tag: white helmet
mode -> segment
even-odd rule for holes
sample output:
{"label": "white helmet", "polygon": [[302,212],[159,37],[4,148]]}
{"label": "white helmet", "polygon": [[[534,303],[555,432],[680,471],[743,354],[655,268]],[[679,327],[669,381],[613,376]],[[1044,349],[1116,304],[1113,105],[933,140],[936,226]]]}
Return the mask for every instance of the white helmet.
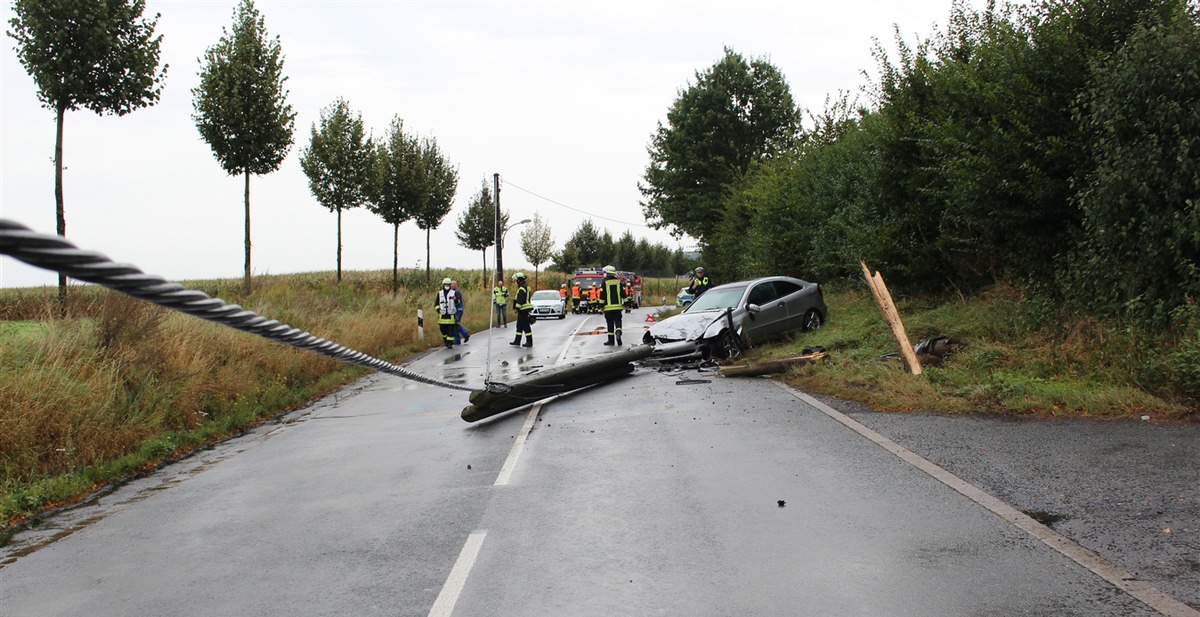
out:
{"label": "white helmet", "polygon": [[449,278],[444,278],[442,282],[443,285],[448,285],[452,284],[452,280]]}
{"label": "white helmet", "polygon": [[607,274],[614,274],[617,272],[616,271],[615,267],[611,265],[606,265],[603,270]]}
{"label": "white helmet", "polygon": [[522,272],[518,272],[513,275],[513,280],[521,280],[526,278],[526,274]]}

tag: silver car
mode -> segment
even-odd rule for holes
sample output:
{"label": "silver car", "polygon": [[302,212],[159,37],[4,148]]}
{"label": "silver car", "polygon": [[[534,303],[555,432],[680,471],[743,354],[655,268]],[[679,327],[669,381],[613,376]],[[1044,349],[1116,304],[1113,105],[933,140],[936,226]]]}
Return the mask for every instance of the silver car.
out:
{"label": "silver car", "polygon": [[773,276],[715,286],[706,291],[681,313],[650,326],[644,337],[644,342],[655,347],[653,356],[683,359],[702,357],[736,357],[745,348],[795,332],[818,329],[824,322],[828,313],[820,285],[791,277]]}

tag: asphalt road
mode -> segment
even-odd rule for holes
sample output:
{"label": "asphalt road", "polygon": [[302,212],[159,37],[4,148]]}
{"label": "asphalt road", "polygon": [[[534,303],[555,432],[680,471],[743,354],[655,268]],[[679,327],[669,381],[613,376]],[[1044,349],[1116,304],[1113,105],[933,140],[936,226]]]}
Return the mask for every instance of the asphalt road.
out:
{"label": "asphalt road", "polygon": [[[924,468],[912,452],[814,399],[760,379],[730,379],[644,367],[624,379],[473,424],[460,420],[466,394],[376,374],[245,436],[220,444],[21,534],[0,551],[0,613],[2,617],[184,615],[1152,615],[1190,610],[1115,565],[1110,570],[1070,558],[1072,544],[1039,525],[1032,530],[1014,522],[972,486],[951,486]],[[408,365],[416,371],[472,385],[514,379],[529,371],[606,353],[598,315],[537,322],[533,349],[510,348],[511,330],[495,330],[489,354],[486,332],[454,350],[437,350]],[[626,315],[626,342],[640,341],[646,310]]]}

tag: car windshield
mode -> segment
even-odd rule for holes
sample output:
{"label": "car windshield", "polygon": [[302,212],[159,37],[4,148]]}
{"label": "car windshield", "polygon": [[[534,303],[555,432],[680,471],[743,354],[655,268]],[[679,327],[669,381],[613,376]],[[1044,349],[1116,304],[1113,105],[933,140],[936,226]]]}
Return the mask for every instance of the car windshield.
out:
{"label": "car windshield", "polygon": [[717,288],[707,291],[694,301],[685,312],[690,313],[717,310],[723,310],[727,308],[736,308],[746,288],[745,284],[734,286]]}
{"label": "car windshield", "polygon": [[559,292],[551,290],[541,290],[534,292],[532,298],[533,301],[542,300],[557,300],[561,298]]}

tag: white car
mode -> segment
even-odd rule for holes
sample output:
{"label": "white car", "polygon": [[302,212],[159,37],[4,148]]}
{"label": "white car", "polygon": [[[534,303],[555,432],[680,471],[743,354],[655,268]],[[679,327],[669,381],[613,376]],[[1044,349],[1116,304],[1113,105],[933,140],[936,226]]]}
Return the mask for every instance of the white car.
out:
{"label": "white car", "polygon": [[534,319],[556,317],[560,319],[565,319],[565,304],[559,292],[554,290],[539,290],[534,292],[531,298],[532,308],[531,315]]}

